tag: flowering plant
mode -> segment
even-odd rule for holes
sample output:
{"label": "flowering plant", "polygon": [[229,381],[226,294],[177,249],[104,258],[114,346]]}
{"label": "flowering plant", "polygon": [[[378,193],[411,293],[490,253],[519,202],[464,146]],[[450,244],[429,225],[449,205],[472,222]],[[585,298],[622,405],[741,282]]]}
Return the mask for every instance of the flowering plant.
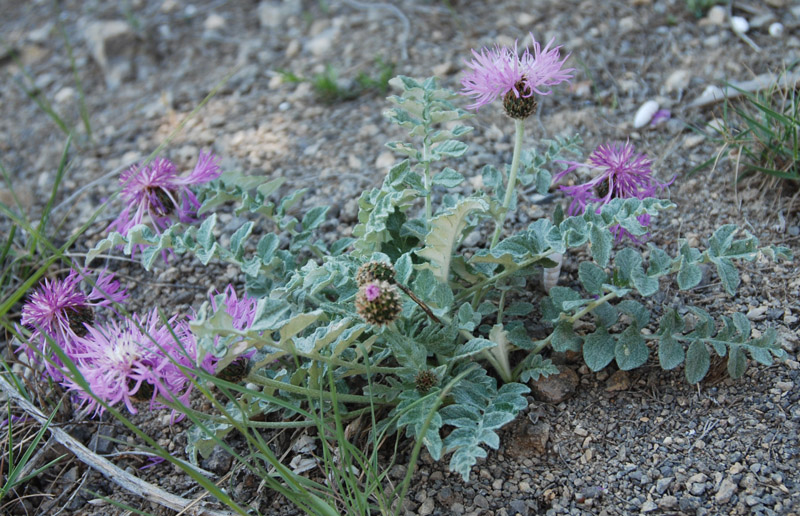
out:
{"label": "flowering plant", "polygon": [[[788,257],[787,248],[759,248],[756,237],[729,224],[717,229],[702,252],[680,239],[676,256],[655,246],[614,248],[631,237],[634,246],[653,226],[656,215],[675,206],[656,196],[673,181],[657,181],[648,159],[629,143],[602,145],[588,160],[595,177],[584,184],[560,187],[574,199],[566,217],[561,209],[522,228],[507,228],[507,215],[521,203],[517,183],[547,194],[554,174],[559,181],[578,168],[578,162],[565,160],[565,154],[577,152],[579,137],[552,141],[524,151],[524,122],[537,108],[537,98],[572,77],[552,40],[543,49],[534,40],[532,49],[504,48],[474,52],[461,94],[472,98],[476,111],[499,99],[516,127],[512,162],[503,172],[487,164],[480,172],[483,186],[465,196],[456,190],[466,176],[448,165],[467,152],[468,112],[458,107],[459,95],[438,86],[433,78],[421,80],[400,76],[390,82],[399,91],[386,118],[408,130],[411,141],[390,142],[388,146],[405,158],[390,169],[381,187],[360,194],[358,223],[349,237],[330,243],[314,237],[328,210],[314,206],[299,219],[290,212],[303,191],[275,199],[283,179],[268,181],[231,172],[219,174],[189,198],[198,215],[233,199],[236,213],[263,216],[274,229],[255,238],[251,220],[223,238],[214,212],[197,227],[184,220],[166,226],[163,194],[149,190],[135,203],[151,216],[157,232],[129,216],[88,253],[88,263],[104,251],[120,246],[128,253],[142,245],[141,262],[149,270],[161,252],[194,253],[203,264],[215,259],[241,268],[249,301],[222,293],[203,305],[188,323],[194,340],[181,330],[179,340],[196,365],[212,360],[218,370],[246,357],[246,387],[237,386],[238,397],[225,408],[229,424],[210,413],[189,430],[189,453],[205,455],[231,430],[271,412],[294,418],[309,408],[342,410],[343,417],[357,417],[365,407],[386,406],[386,418],[376,423],[382,431],[403,431],[423,444],[435,460],[451,453],[450,468],[468,478],[475,461],[500,444],[497,431],[527,405],[528,382],[558,372],[549,354],[568,351],[580,352],[589,368],[598,371],[613,362],[623,371],[642,366],[654,350],[664,370],[684,365],[688,382],[698,383],[708,370],[712,351],[727,360],[731,377],[743,375],[748,356],[765,365],[783,354],[773,329],[754,339],[744,315],[723,316],[720,330],[709,313],[693,306],[686,316],[669,306],[656,323],[639,299],[651,296],[672,276],[682,291],[699,283],[702,264],[714,264],[726,291],[732,295],[740,282],[733,261]],[[550,285],[546,296],[536,294],[537,273],[555,269],[565,252],[587,247],[591,258],[578,265],[579,287]],[[144,374],[132,374],[112,399],[130,399]],[[125,328],[91,332],[98,341]],[[182,384],[164,396],[183,396]],[[175,348],[156,337],[164,352]],[[531,331],[544,324],[546,337]]]}

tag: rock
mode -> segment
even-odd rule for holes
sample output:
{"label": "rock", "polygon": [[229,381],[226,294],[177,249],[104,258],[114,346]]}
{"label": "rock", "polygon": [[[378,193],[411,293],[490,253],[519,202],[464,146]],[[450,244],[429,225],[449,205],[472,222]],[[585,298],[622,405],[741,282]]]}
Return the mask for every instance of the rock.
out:
{"label": "rock", "polygon": [[676,497],[671,495],[667,495],[660,499],[658,504],[661,509],[673,509],[678,505],[678,501]]}
{"label": "rock", "polygon": [[215,13],[211,13],[205,21],[203,25],[205,30],[212,31],[218,30],[224,27],[226,23],[225,18]]}
{"label": "rock", "polygon": [[516,499],[509,503],[509,509],[514,512],[510,514],[518,514],[522,516],[529,516],[529,509],[523,500]]}
{"label": "rock", "polygon": [[658,508],[657,504],[651,500],[646,500],[642,505],[640,511],[643,513],[648,513],[657,510]]}
{"label": "rock", "polygon": [[574,394],[580,381],[578,375],[570,368],[563,366],[559,366],[560,372],[558,374],[540,378],[536,381],[531,383],[532,393],[535,399],[542,402],[557,404],[567,399]]}
{"label": "rock", "polygon": [[520,457],[526,457],[535,454],[545,454],[547,443],[549,439],[550,425],[543,422],[532,424],[527,419],[521,419],[518,429],[511,438],[510,443],[511,445],[506,452],[510,455]]}
{"label": "rock", "polygon": [[223,475],[229,471],[232,464],[233,456],[220,446],[215,446],[212,451],[210,456],[201,462],[201,467],[205,469],[213,472],[219,475]]}
{"label": "rock", "polygon": [[738,487],[736,483],[732,481],[730,477],[726,477],[720,484],[714,497],[716,502],[722,504],[728,503],[733,495],[738,491]]}
{"label": "rock", "polygon": [[635,129],[641,128],[648,124],[659,109],[659,104],[654,100],[649,100],[642,104],[635,114],[633,124]]}
{"label": "rock", "polygon": [[64,87],[57,92],[54,96],[54,100],[59,104],[64,103],[70,101],[74,98],[75,94],[75,90],[70,87]]}
{"label": "rock", "polygon": [[665,90],[669,93],[686,89],[688,86],[690,81],[691,75],[689,71],[684,69],[680,69],[671,73],[664,83]]}
{"label": "rock", "polygon": [[271,28],[280,28],[285,26],[287,18],[301,13],[302,7],[302,2],[298,2],[294,0],[284,0],[283,2],[277,1],[264,1],[258,4],[257,11],[259,21],[262,27]]}
{"label": "rock", "polygon": [[334,41],[338,35],[338,29],[334,27],[330,27],[307,41],[305,45],[306,50],[316,57],[320,57],[326,54],[332,50],[334,46]]}
{"label": "rock", "polygon": [[782,37],[784,33],[784,25],[778,22],[775,22],[770,25],[768,29],[769,34],[773,37],[778,38]]}
{"label": "rock", "polygon": [[138,46],[138,39],[128,22],[117,20],[107,20],[105,21],[83,21],[83,28],[84,36],[91,55],[103,72],[106,80],[106,84],[109,89],[116,89],[123,81],[133,78],[133,60]]}
{"label": "rock", "polygon": [[656,491],[660,494],[666,492],[669,487],[674,479],[674,477],[664,477],[656,480]]}
{"label": "rock", "polygon": [[420,506],[417,512],[420,516],[426,516],[432,514],[435,508],[434,498],[427,498]]}
{"label": "rock", "polygon": [[744,17],[736,16],[731,17],[731,26],[733,31],[741,34],[745,34],[749,30],[750,26],[748,21]]}
{"label": "rock", "polygon": [[713,25],[722,25],[725,23],[727,16],[726,8],[720,5],[715,5],[709,9],[706,18],[708,22]]}
{"label": "rock", "polygon": [[608,392],[615,392],[622,391],[626,390],[630,388],[630,379],[628,371],[618,370],[611,375],[607,381],[605,389]]}

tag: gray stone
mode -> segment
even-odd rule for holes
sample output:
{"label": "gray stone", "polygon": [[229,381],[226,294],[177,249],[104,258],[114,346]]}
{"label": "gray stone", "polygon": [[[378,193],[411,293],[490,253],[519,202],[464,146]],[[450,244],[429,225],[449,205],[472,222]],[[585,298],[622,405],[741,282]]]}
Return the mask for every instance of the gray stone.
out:
{"label": "gray stone", "polygon": [[656,491],[660,494],[664,494],[670,486],[674,479],[674,477],[666,477],[656,480]]}
{"label": "gray stone", "polygon": [[721,483],[715,495],[715,501],[721,504],[728,503],[733,495],[738,491],[738,487],[734,481],[730,477],[726,477]]}
{"label": "gray stone", "polygon": [[485,496],[478,494],[473,500],[474,504],[479,507],[483,509],[488,509],[489,507],[489,503]]}
{"label": "gray stone", "polygon": [[651,500],[647,500],[642,504],[641,509],[640,509],[642,513],[648,513],[657,510],[658,508],[657,504],[653,501]]}
{"label": "gray stone", "polygon": [[658,504],[660,508],[665,509],[672,509],[678,505],[678,501],[676,497],[671,495],[667,495],[660,499]]}
{"label": "gray stone", "polygon": [[696,510],[701,504],[701,499],[695,496],[687,495],[681,497],[679,501],[679,506],[682,511],[687,511]]}
{"label": "gray stone", "polygon": [[102,21],[83,21],[83,28],[84,36],[92,57],[104,73],[106,84],[110,89],[116,88],[124,81],[132,78],[134,73],[133,60],[138,47],[138,38],[128,22],[117,20],[104,20]]}
{"label": "gray stone", "polygon": [[692,495],[698,496],[702,495],[705,491],[706,490],[706,486],[704,482],[697,482],[692,484],[689,490]]}
{"label": "gray stone", "polygon": [[516,499],[510,502],[509,507],[513,514],[518,514],[522,516],[529,516],[529,509],[527,505],[523,500]]}

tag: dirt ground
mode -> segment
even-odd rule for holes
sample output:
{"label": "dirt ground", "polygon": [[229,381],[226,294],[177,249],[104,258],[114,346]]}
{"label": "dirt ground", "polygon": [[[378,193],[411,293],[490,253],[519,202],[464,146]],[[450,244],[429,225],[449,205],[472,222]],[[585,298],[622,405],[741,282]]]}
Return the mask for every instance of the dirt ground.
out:
{"label": "dirt ground", "polygon": [[[27,85],[76,131],[50,230],[55,241],[65,241],[117,187],[116,175],[129,164],[150,154],[228,74],[233,74],[163,150],[163,155],[188,169],[200,150],[212,150],[222,158],[223,169],[288,179],[286,188],[309,187],[303,206],[332,205],[323,233],[348,236],[358,216],[355,200],[363,189],[379,185],[394,158],[384,144],[405,135],[381,116],[388,104],[383,93],[369,90],[351,100],[322,103],[309,81],[286,81],[288,74],[307,80],[332,67],[346,88],[362,72],[376,76],[384,63],[393,63],[395,73],[418,77],[437,76],[444,85],[456,90],[471,48],[527,42],[528,33],[545,42],[554,36],[576,70],[573,82],[543,99],[536,119],[527,120],[526,145],[537,146],[543,138],[581,134],[587,154],[602,142],[628,139],[651,157],[659,180],[677,178],[667,194],[678,207],[655,220],[650,241],[673,252],[680,237],[701,248],[717,226],[732,222],[755,234],[763,245],[778,244],[800,251],[797,187],[754,178],[735,183],[736,159],[703,136],[708,124],[723,114],[723,104],[691,107],[707,87],[790,69],[800,60],[800,6],[787,0],[733,2],[732,13],[749,19],[748,43],[716,16],[695,17],[683,0],[404,1],[392,5],[350,1],[194,1],[161,0],[1,2],[0,162],[11,176],[22,203],[35,216],[48,197],[67,136],[22,88]],[[759,333],[771,326],[778,330],[789,359],[768,368],[754,366],[737,382],[720,375],[690,387],[680,371],[662,372],[655,360],[625,376],[567,363],[579,377],[575,396],[554,405],[531,400],[529,409],[503,431],[501,447],[474,469],[470,484],[424,456],[403,509],[410,515],[659,514],[797,514],[800,510],[800,366],[798,356],[800,306],[798,264],[760,261],[740,264],[743,282],[735,298],[727,297],[713,271],[689,294],[667,289],[646,301],[656,314],[665,307],[696,304],[716,315],[746,313]],[[18,494],[31,497],[5,507],[9,514],[127,515],[100,495],[152,514],[174,514],[117,487],[75,460],[41,475]],[[133,308],[159,306],[176,312],[198,307],[209,291],[243,280],[237,270],[216,265],[210,271],[186,256],[149,273],[119,256],[107,262],[129,288]],[[130,453],[136,441],[122,425],[109,421],[67,419],[58,424],[124,469],[183,497],[197,496],[201,491],[177,470],[163,463],[144,470],[145,458]],[[497,106],[486,106],[470,122],[476,127],[465,159],[452,165],[469,176],[488,163],[499,168],[511,159],[513,126]],[[295,510],[231,468],[231,457],[218,456],[203,464],[238,500],[265,514],[296,514]],[[184,458],[186,424],[168,426],[165,413],[140,414],[135,421],[160,443]],[[77,259],[100,239],[119,208],[114,204],[95,221],[73,250]],[[672,113],[665,123],[634,129],[634,114],[649,99]],[[577,265],[585,254],[567,255],[560,285],[577,285]],[[528,205],[513,222],[522,225],[549,212],[550,206]],[[716,168],[687,175],[695,166],[718,154]],[[233,232],[241,220],[225,209],[219,218]],[[80,118],[81,87],[85,95],[91,138]],[[783,24],[783,35],[769,35],[774,22]],[[68,49],[72,51],[80,87],[75,82]],[[9,192],[0,189],[0,202],[11,204]],[[389,474],[396,481],[404,472],[398,467]],[[8,231],[8,221],[0,219],[0,232]]]}

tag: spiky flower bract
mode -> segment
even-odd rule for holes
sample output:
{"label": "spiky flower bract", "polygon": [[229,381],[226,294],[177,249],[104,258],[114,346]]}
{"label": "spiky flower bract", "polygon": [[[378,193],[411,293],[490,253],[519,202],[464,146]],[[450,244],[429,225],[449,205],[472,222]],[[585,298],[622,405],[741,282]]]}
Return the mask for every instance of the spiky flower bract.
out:
{"label": "spiky flower bract", "polygon": [[59,369],[64,365],[51,348],[51,342],[57,344],[69,358],[81,350],[80,337],[86,335],[90,326],[94,321],[95,309],[99,307],[109,307],[116,303],[123,303],[129,295],[114,278],[114,274],[102,270],[98,275],[91,290],[87,294],[79,287],[84,275],[73,269],[64,279],[44,280],[38,288],[34,290],[22,309],[21,323],[33,332],[24,347],[24,351],[33,364],[40,361],[36,350],[43,356],[51,358],[52,362],[44,360],[47,371],[57,382],[64,377]]}
{"label": "spiky flower bract", "polygon": [[360,266],[356,275],[356,281],[359,286],[376,281],[385,281],[391,283],[395,282],[396,271],[392,264],[385,262],[373,260],[365,263]]}
{"label": "spiky flower bract", "polygon": [[201,153],[193,171],[186,176],[179,176],[177,168],[169,159],[157,158],[142,168],[136,164],[121,174],[120,181],[122,188],[121,195],[126,204],[119,216],[109,225],[108,230],[115,230],[124,235],[134,226],[145,222],[148,215],[157,233],[170,226],[173,215],[181,222],[195,222],[200,203],[189,187],[216,179],[221,173],[217,157],[212,154]]}
{"label": "spiky flower bract", "polygon": [[569,55],[561,59],[560,54],[561,46],[551,47],[554,42],[553,37],[543,49],[531,33],[532,49],[526,47],[521,56],[515,41],[514,49],[497,45],[494,49],[482,48],[480,52],[472,50],[474,58],[471,62],[464,62],[471,71],[460,81],[463,87],[460,94],[474,98],[474,102],[467,108],[476,110],[502,96],[507,114],[514,118],[525,118],[534,112],[536,107],[535,95],[549,95],[551,87],[572,78],[571,72],[575,70],[562,68]]}
{"label": "spiky flower bract", "polygon": [[[652,176],[652,162],[642,153],[637,153],[634,146],[628,141],[602,144],[590,155],[588,166],[596,175],[585,183],[572,186],[559,186],[560,190],[573,198],[567,211],[569,215],[579,215],[585,212],[587,204],[598,203],[597,212],[605,204],[616,198],[634,198],[643,199],[656,196],[659,191],[671,185],[675,178],[665,183],[658,182]],[[554,183],[585,164],[571,161],[561,161],[569,166],[552,178]],[[611,228],[618,240],[626,236],[637,241],[630,233],[617,225]],[[642,227],[650,224],[650,217],[647,213],[637,217]]]}
{"label": "spiky flower bract", "polygon": [[[102,326],[90,327],[87,335],[81,339],[81,351],[74,355],[77,368],[86,381],[91,392],[98,398],[111,406],[123,403],[132,414],[137,412],[134,401],[149,401],[152,409],[164,406],[158,401],[159,396],[168,401],[177,401],[188,405],[192,386],[191,372],[182,370],[181,366],[188,369],[195,368],[196,342],[190,331],[187,322],[175,316],[164,325],[155,309],[149,314],[144,319],[135,315],[121,323],[111,322]],[[63,383],[75,394],[76,400],[95,414],[103,413],[104,407],[73,380],[65,379]],[[213,356],[200,365],[207,371],[213,373]]]}
{"label": "spiky flower bract", "polygon": [[402,309],[399,294],[394,286],[385,281],[379,281],[366,284],[361,287],[356,295],[355,303],[358,314],[367,322],[374,325],[381,326],[389,324],[396,320],[400,316]]}
{"label": "spiky flower bract", "polygon": [[439,379],[437,375],[433,371],[429,370],[422,370],[416,375],[415,380],[415,386],[418,392],[424,394],[434,387],[439,384]]}

